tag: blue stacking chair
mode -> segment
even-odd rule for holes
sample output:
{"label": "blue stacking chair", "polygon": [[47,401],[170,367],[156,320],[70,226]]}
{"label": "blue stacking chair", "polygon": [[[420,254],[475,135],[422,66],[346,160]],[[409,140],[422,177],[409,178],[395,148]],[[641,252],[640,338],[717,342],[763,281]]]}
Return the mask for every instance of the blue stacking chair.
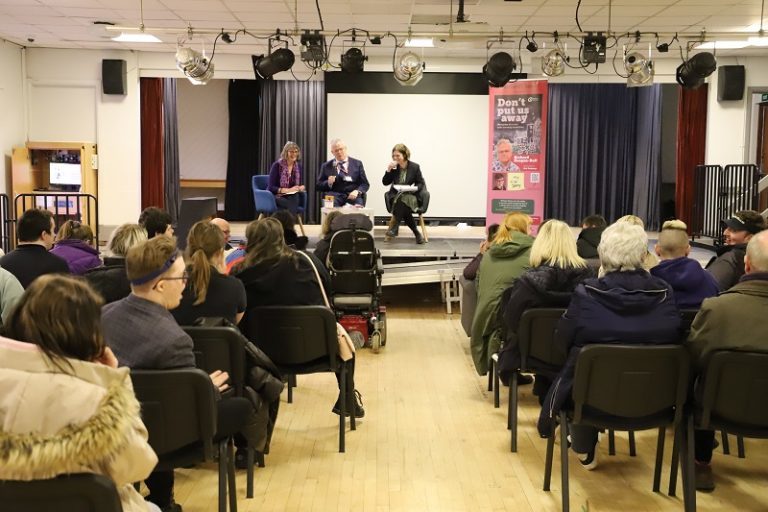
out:
{"label": "blue stacking chair", "polygon": [[[270,215],[277,210],[275,196],[268,189],[269,175],[252,175],[252,187],[254,198],[255,211],[259,218],[263,215]],[[303,216],[306,209],[306,192],[298,192],[299,201],[298,210],[298,221],[301,232],[305,236],[303,224]]]}

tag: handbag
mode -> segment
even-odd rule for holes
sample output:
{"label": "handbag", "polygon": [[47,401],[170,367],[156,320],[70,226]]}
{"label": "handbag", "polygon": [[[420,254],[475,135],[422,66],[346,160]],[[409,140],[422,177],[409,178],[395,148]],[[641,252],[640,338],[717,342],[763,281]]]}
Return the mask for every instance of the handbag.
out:
{"label": "handbag", "polygon": [[[350,336],[344,327],[340,323],[336,322],[337,339],[338,343],[339,357],[344,361],[348,361],[354,357],[355,350],[355,346]],[[300,254],[308,261],[314,272],[324,300],[326,307],[332,310],[321,278],[313,260],[308,255],[301,251],[295,251]]]}

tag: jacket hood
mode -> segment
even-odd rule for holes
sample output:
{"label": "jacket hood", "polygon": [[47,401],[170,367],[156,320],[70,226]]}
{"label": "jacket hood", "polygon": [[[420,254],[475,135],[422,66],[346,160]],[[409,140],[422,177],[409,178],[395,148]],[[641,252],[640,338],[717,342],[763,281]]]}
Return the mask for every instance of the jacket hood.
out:
{"label": "jacket hood", "polygon": [[569,302],[575,288],[586,279],[595,277],[595,270],[589,267],[579,268],[572,267],[564,268],[557,267],[545,264],[538,267],[531,269],[520,278],[529,283],[532,288],[549,303],[565,303]]}
{"label": "jacket hood", "polygon": [[533,243],[533,239],[531,236],[516,232],[512,234],[512,239],[508,241],[497,244],[493,244],[488,251],[493,258],[514,258],[529,250]]}
{"label": "jacket hood", "polygon": [[665,281],[671,285],[673,289],[680,291],[689,290],[695,290],[701,288],[701,273],[705,271],[697,261],[687,257],[681,257],[662,261],[650,271],[652,275]]}
{"label": "jacket hood", "polygon": [[604,227],[592,227],[583,229],[578,236],[578,240],[582,240],[596,249],[600,242],[602,234],[605,229]]}
{"label": "jacket hood", "polygon": [[661,279],[655,277],[644,270],[635,270],[624,272],[612,272],[599,279],[590,279],[584,282],[584,288],[586,293],[603,307],[612,311],[640,314],[654,309],[660,304],[669,300],[674,300],[673,292],[668,283]]}
{"label": "jacket hood", "polygon": [[93,247],[82,240],[76,239],[65,239],[57,242],[56,243],[55,247],[59,247],[64,248],[64,247],[81,250],[97,256],[99,255],[99,251]]}

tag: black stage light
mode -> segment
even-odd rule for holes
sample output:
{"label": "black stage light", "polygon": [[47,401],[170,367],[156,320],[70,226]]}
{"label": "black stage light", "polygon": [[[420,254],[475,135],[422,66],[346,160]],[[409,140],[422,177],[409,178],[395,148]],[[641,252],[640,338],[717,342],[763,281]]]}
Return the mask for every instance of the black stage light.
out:
{"label": "black stage light", "polygon": [[516,64],[510,54],[503,52],[498,52],[490,57],[488,61],[483,67],[483,73],[489,84],[494,87],[502,87],[508,83],[512,77],[512,74],[516,67]]}
{"label": "black stage light", "polygon": [[708,52],[703,52],[695,55],[680,65],[676,71],[676,81],[683,87],[689,89],[695,89],[704,83],[705,78],[712,74],[716,68],[716,60],[713,54]]}
{"label": "black stage light", "polygon": [[269,79],[275,74],[280,72],[287,71],[292,67],[295,61],[295,57],[292,51],[287,48],[279,48],[267,56],[261,55],[252,55],[253,68],[257,79]]}
{"label": "black stage light", "polygon": [[341,57],[341,70],[350,73],[364,72],[364,62],[368,59],[358,47],[350,47]]}
{"label": "black stage light", "polygon": [[606,51],[607,37],[602,32],[598,32],[595,36],[591,31],[583,40],[583,59],[586,64],[596,63],[597,64],[606,62]]}
{"label": "black stage light", "polygon": [[667,53],[669,50],[669,44],[667,43],[661,43],[656,46],[657,51],[661,53]]}
{"label": "black stage light", "polygon": [[370,39],[371,44],[378,45],[379,45],[383,42],[382,41],[380,36],[375,36]]}
{"label": "black stage light", "polygon": [[300,40],[302,46],[301,57],[302,61],[313,63],[316,62],[323,62],[325,59],[325,40],[318,30],[311,32],[308,30],[304,30]]}

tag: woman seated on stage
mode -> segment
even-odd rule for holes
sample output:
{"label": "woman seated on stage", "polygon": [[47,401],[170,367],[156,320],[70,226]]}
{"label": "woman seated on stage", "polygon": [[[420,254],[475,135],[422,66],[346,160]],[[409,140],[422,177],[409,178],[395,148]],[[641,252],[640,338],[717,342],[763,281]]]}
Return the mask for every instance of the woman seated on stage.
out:
{"label": "woman seated on stage", "polygon": [[295,142],[288,141],[283,148],[281,152],[281,158],[273,163],[270,169],[269,176],[268,189],[275,197],[277,207],[281,209],[287,209],[294,214],[298,213],[299,199],[298,192],[305,192],[305,186],[301,184],[302,180],[302,170],[301,165],[298,160],[300,159],[300,151],[298,146]]}
{"label": "woman seated on stage", "polygon": [[529,256],[533,239],[530,235],[531,218],[524,213],[513,212],[506,215],[498,230],[491,246],[485,253],[481,261],[477,277],[477,305],[472,325],[470,347],[474,363],[479,376],[487,373],[491,355],[501,347],[500,326],[498,320],[498,306],[503,292],[521,275],[529,268]]}
{"label": "woman seated on stage", "polygon": [[[578,255],[577,245],[570,228],[566,223],[558,220],[548,220],[541,226],[531,248],[530,255],[530,269],[520,276],[509,289],[504,292],[499,308],[502,316],[502,338],[503,346],[499,354],[499,371],[503,380],[507,380],[520,366],[520,355],[517,335],[520,319],[525,310],[531,308],[558,307],[567,307],[577,285],[587,278],[595,276],[596,270],[589,267],[584,259]],[[536,375],[534,393],[542,400],[548,389],[551,379],[560,369],[552,368],[550,375]]]}
{"label": "woman seated on stage", "polygon": [[[386,194],[392,198],[392,213],[393,217],[389,229],[386,233],[385,241],[397,236],[400,222],[403,221],[411,229],[415,236],[417,244],[422,244],[426,241],[418,230],[412,213],[418,208],[418,194],[426,187],[419,165],[414,162],[410,161],[410,150],[403,144],[396,144],[392,151],[392,158],[382,179],[384,185],[392,185],[390,189]],[[394,187],[398,185],[408,185],[417,187],[415,191],[399,191]]]}
{"label": "woman seated on stage", "polygon": [[131,484],[146,478],[157,464],[157,457],[148,443],[147,431],[141,420],[139,404],[134,394],[128,368],[120,368],[112,351],[106,346],[102,335],[100,297],[82,280],[64,275],[43,275],[29,286],[4,326],[6,338],[0,338],[0,428],[3,448],[0,452],[0,480],[42,480],[70,473],[90,472],[111,478],[116,485],[123,510],[127,512],[160,511],[155,505],[145,501]]}
{"label": "woman seated on stage", "polygon": [[219,227],[208,221],[201,221],[194,224],[188,234],[186,263],[189,279],[183,293],[180,305],[170,312],[180,325],[193,325],[198,318],[209,317],[222,317],[236,325],[243,316],[246,305],[245,291],[242,282],[235,278],[224,274],[224,234]]}
{"label": "woman seated on stage", "polygon": [[[270,217],[250,222],[246,229],[247,247],[246,258],[239,268],[234,269],[235,276],[242,281],[245,286],[248,310],[255,307],[276,306],[325,305],[322,288],[330,296],[331,280],[325,269],[313,255],[296,251],[285,245],[282,225],[275,219]],[[359,393],[355,390],[355,417],[360,418],[365,415]],[[348,378],[354,390],[354,376],[355,358],[346,361]],[[340,402],[338,399],[332,410],[335,414],[340,414]],[[247,331],[248,324],[247,317],[242,323],[243,330]],[[313,266],[317,269],[322,282],[318,282]]]}

